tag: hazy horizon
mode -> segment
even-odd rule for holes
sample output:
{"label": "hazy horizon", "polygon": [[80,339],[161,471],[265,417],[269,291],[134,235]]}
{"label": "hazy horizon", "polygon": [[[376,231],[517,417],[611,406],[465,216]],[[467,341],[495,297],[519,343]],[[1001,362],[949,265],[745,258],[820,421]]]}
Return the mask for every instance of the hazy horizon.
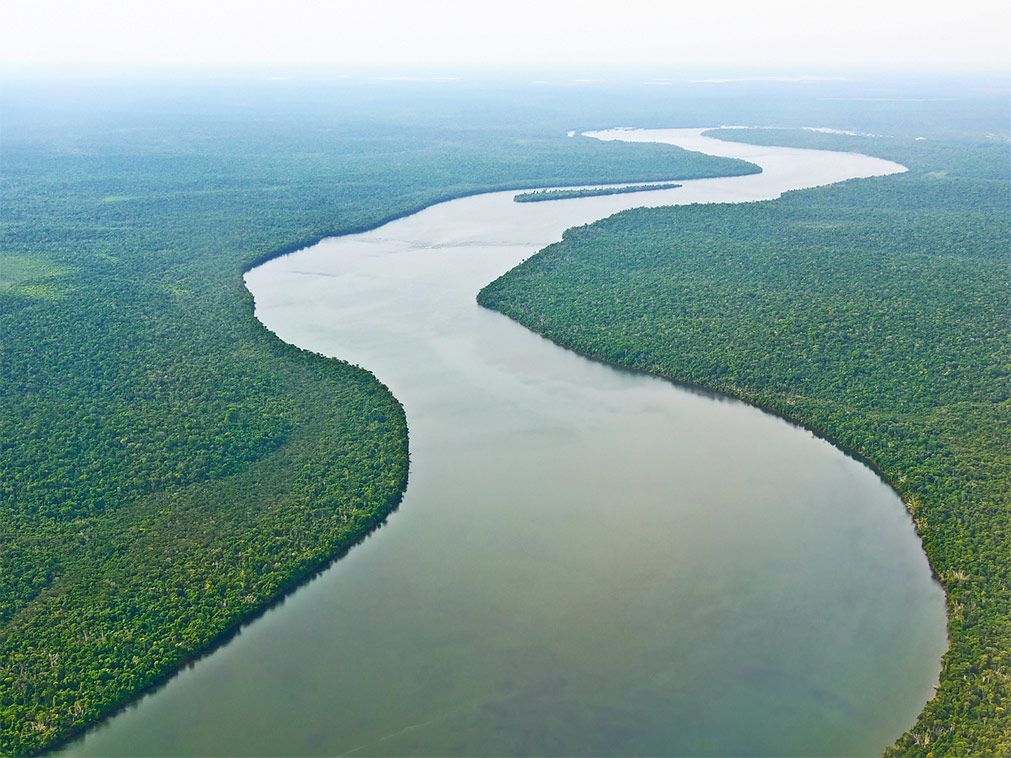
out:
{"label": "hazy horizon", "polygon": [[760,70],[793,73],[870,69],[912,72],[918,69],[1007,71],[1011,66],[1007,29],[1011,27],[1011,9],[1004,1],[974,0],[956,6],[858,0],[845,7],[787,0],[758,5],[740,0],[728,0],[712,5],[682,4],[657,5],[639,0],[626,0],[617,12],[613,3],[596,0],[545,3],[520,0],[501,6],[453,0],[436,6],[388,0],[364,6],[303,0],[285,4],[223,0],[217,2],[131,3],[124,0],[100,0],[85,4],[59,0],[14,0],[0,9],[0,70],[79,73],[129,70],[158,71],[272,69],[431,71],[467,73],[505,68],[594,70],[611,68]]}

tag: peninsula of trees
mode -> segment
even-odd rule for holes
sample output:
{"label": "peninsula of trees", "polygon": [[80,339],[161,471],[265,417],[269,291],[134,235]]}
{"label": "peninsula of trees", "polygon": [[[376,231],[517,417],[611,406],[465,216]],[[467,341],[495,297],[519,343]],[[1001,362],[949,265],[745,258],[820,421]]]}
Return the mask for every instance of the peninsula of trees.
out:
{"label": "peninsula of trees", "polygon": [[950,647],[944,658],[939,689],[913,726],[889,752],[915,756],[1007,755],[1011,750],[1011,485],[1008,475],[1011,437],[1011,345],[1008,320],[1009,268],[1009,159],[1007,142],[991,138],[936,140],[865,138],[775,130],[719,131],[715,135],[756,143],[858,151],[898,161],[910,168],[908,173],[794,192],[772,202],[630,210],[575,230],[482,290],[477,301],[504,313],[562,345],[609,362],[716,389],[768,408],[821,432],[874,465],[901,494],[914,519],[928,557],[946,591]]}

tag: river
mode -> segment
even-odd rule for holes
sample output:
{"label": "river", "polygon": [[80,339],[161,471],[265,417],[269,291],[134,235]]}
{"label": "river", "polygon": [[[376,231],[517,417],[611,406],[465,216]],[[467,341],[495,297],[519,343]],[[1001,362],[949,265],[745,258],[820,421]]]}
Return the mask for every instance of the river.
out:
{"label": "river", "polygon": [[409,754],[876,755],[909,727],[933,690],[945,645],[944,601],[901,501],[872,471],[804,429],[735,400],[602,365],[564,350],[474,303],[479,288],[573,227],[633,206],[772,199],[784,191],[902,170],[895,164],[861,155],[744,145],[703,138],[699,129],[598,132],[595,137],[664,142],[759,163],[762,175],[690,181],[673,190],[533,203],[513,203],[511,191],[445,202],[367,233],[330,239],[247,272],[258,318],[287,342],[366,366],[388,385],[407,410],[411,449],[410,481],[402,505],[383,528],[219,649],[64,749],[67,755],[326,755]]}

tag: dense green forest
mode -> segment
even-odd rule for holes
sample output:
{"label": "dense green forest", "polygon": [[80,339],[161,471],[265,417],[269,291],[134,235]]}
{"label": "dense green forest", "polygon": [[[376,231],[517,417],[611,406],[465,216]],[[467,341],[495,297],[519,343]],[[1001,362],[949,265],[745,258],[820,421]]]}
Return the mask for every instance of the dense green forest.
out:
{"label": "dense green forest", "polygon": [[478,300],[567,347],[610,362],[713,388],[761,405],[818,430],[875,465],[904,497],[932,564],[947,592],[950,648],[944,657],[939,692],[890,753],[921,756],[1006,755],[1011,751],[1011,489],[1009,482],[1011,347],[1009,343],[1009,161],[1007,132],[950,139],[869,138],[767,129],[719,131],[721,137],[757,143],[858,151],[903,162],[909,173],[794,192],[772,202],[631,210],[567,232],[564,238],[482,290]]}
{"label": "dense green forest", "polygon": [[495,111],[464,126],[445,123],[446,109],[391,95],[382,107],[370,105],[369,94],[310,90],[291,100],[254,92],[165,90],[160,100],[143,87],[128,98],[115,88],[82,93],[8,94],[4,116],[0,314],[0,754],[31,754],[53,745],[167,676],[373,530],[399,501],[409,473],[404,410],[368,371],[283,344],[256,321],[240,275],[253,264],[330,235],[369,228],[443,199],[485,190],[688,178],[750,172],[753,166],[660,146],[636,146],[565,137],[562,130],[502,126]]}
{"label": "dense green forest", "polygon": [[632,186],[571,189],[542,190],[517,194],[513,198],[515,202],[534,202],[585,197],[602,196],[660,190],[674,189],[684,185],[676,183],[660,183]]}

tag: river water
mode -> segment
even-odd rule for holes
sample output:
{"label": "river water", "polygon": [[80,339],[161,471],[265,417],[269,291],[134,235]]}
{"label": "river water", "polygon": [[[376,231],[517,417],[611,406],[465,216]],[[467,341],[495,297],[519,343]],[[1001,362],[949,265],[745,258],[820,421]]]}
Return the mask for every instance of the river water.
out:
{"label": "river water", "polygon": [[760,175],[692,181],[670,191],[515,204],[510,191],[445,202],[367,233],[327,240],[247,273],[258,317],[285,341],[366,366],[391,388],[407,409],[412,457],[410,482],[402,505],[383,528],[224,646],[65,749],[69,755],[365,755],[370,754],[875,755],[907,729],[932,692],[945,646],[944,602],[901,502],[871,471],[805,430],[734,400],[612,368],[572,354],[474,303],[480,287],[561,236],[563,230],[632,206],[769,199],[786,190],[902,170],[896,164],[860,155],[742,145],[707,139],[697,130],[610,131],[597,137],[664,142],[759,163]]}

